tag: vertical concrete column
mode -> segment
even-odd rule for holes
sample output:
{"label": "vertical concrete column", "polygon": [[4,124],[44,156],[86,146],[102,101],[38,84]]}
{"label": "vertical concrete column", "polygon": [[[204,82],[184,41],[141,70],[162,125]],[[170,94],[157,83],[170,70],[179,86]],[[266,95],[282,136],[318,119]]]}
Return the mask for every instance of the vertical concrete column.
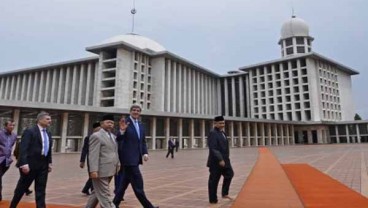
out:
{"label": "vertical concrete column", "polygon": [[168,149],[168,143],[170,136],[170,118],[168,117],[166,118],[165,119],[165,142],[164,140],[165,144],[165,146],[166,148],[164,149]]}
{"label": "vertical concrete column", "polygon": [[183,87],[182,78],[182,67],[184,67],[180,64],[178,68],[177,67],[178,79],[179,82],[177,83],[178,87],[177,92],[178,92],[177,107],[177,112],[179,113],[183,113],[183,109],[182,107],[183,103],[182,98],[183,97],[182,92],[182,85]]}
{"label": "vertical concrete column", "polygon": [[172,92],[172,96],[171,101],[168,102],[171,102],[171,112],[177,112],[177,93],[176,89],[177,83],[176,84],[177,68],[177,63],[175,62],[173,63],[172,72],[172,86],[171,84],[172,90],[171,88]]}
{"label": "vertical concrete column", "polygon": [[230,143],[231,147],[234,147],[234,122],[232,121],[230,121],[229,126],[230,126],[229,130],[230,130],[229,134],[230,133],[229,137],[230,135]]}
{"label": "vertical concrete column", "polygon": [[188,98],[186,102],[187,102],[188,107],[187,109],[187,113],[191,114],[192,112],[193,114],[192,110],[193,106],[192,108],[192,100],[191,100],[193,95],[192,92],[192,88],[191,90],[193,83],[192,85],[191,72],[192,71],[189,67],[188,70],[188,76],[187,80],[188,82],[187,89],[186,89],[188,93],[187,93]]}
{"label": "vertical concrete column", "polygon": [[62,127],[61,135],[61,139],[60,143],[61,142],[59,146],[60,146],[60,151],[61,153],[65,153],[66,151],[67,135],[68,119],[68,114],[67,112],[63,112],[62,114],[62,118],[61,129]]}
{"label": "vertical concrete column", "polygon": [[267,144],[271,146],[272,144],[272,133],[271,124],[269,123],[267,124],[268,138],[269,144]]}
{"label": "vertical concrete column", "polygon": [[359,124],[355,124],[357,137],[357,142],[360,143],[361,143],[361,138],[360,133]]}
{"label": "vertical concrete column", "polygon": [[255,143],[254,141],[255,146],[259,146],[258,141],[258,123],[256,122],[254,122],[254,139]]}
{"label": "vertical concrete column", "polygon": [[338,126],[336,124],[335,128],[336,142],[337,143],[339,144],[340,142],[339,134],[338,130]]}
{"label": "vertical concrete column", "polygon": [[[83,79],[85,79],[85,65],[83,64],[81,64],[80,69],[80,73],[78,86],[79,90],[78,88],[78,93],[76,103],[77,101],[78,105],[81,105],[82,104],[82,100],[83,96],[82,93],[84,89],[83,88]],[[83,95],[86,97],[89,95],[87,94]]]}
{"label": "vertical concrete column", "polygon": [[231,98],[229,98],[233,100],[232,105],[232,109],[231,116],[236,116],[236,106],[235,104],[237,103],[233,102],[237,99],[239,99],[239,96],[238,98],[235,92],[235,78],[233,77],[231,77]]}
{"label": "vertical concrete column", "polygon": [[179,149],[182,149],[182,144],[183,128],[183,120],[181,117],[178,121],[178,135],[179,145]]}
{"label": "vertical concrete column", "polygon": [[[62,90],[61,90],[63,86],[64,69],[64,68],[63,67],[59,69],[59,80],[58,82],[56,103],[60,104],[61,103],[63,102],[61,96]],[[30,80],[28,80],[28,85],[30,85]],[[28,95],[29,95],[28,91],[27,94]],[[29,91],[29,88],[28,89]]]}
{"label": "vertical concrete column", "polygon": [[[36,100],[36,94],[38,94],[34,92],[38,91],[37,86],[36,82],[37,84],[39,81],[38,76],[39,72],[36,71],[34,74],[34,78],[33,87],[32,86],[33,90],[32,92],[34,93],[31,93],[31,101],[35,102]],[[6,88],[6,92],[7,94],[7,90]],[[66,87],[67,89],[67,84]],[[8,79],[7,80],[8,82]]]}
{"label": "vertical concrete column", "polygon": [[298,142],[301,144],[305,142],[303,139],[303,134],[302,130],[298,130],[297,133],[298,138]]}
{"label": "vertical concrete column", "polygon": [[[64,96],[63,97],[64,99],[62,103],[65,104],[69,104],[68,101],[68,96],[70,96],[69,94],[69,90],[71,87],[70,76],[71,78],[70,71],[71,70],[69,66],[66,69],[66,79],[64,87],[65,86]],[[95,93],[98,94],[100,93]]]}
{"label": "vertical concrete column", "polygon": [[[228,79],[226,78],[224,78],[224,92],[225,100],[229,99],[228,98],[229,91],[228,86]],[[225,105],[225,116],[229,116],[229,104],[230,103],[226,102],[221,104]]]}
{"label": "vertical concrete column", "polygon": [[15,87],[15,96],[14,93],[12,93],[14,97],[11,99],[15,100],[19,100],[19,97],[21,93],[20,89],[21,77],[23,75],[19,74],[16,76]]}
{"label": "vertical concrete column", "polygon": [[351,143],[349,134],[349,130],[348,125],[345,125],[346,135],[347,143]]}
{"label": "vertical concrete column", "polygon": [[[26,91],[25,88],[27,76],[27,74],[23,74],[21,75],[22,77],[22,83],[20,91],[20,99],[21,101],[25,101],[26,100],[25,95]],[[56,74],[55,72],[54,74]],[[52,94],[53,96],[53,93]]]}
{"label": "vertical concrete column", "polygon": [[193,140],[195,140],[194,135],[195,137],[194,132],[195,134],[194,129],[194,119],[190,119],[189,129],[190,133],[189,144],[188,143],[189,148],[193,148],[194,146],[195,141]]}
{"label": "vertical concrete column", "polygon": [[290,145],[290,135],[289,126],[287,123],[286,128],[286,144],[289,145]]}
{"label": "vertical concrete column", "polygon": [[43,102],[43,98],[45,97],[44,91],[45,91],[44,83],[46,79],[44,73],[45,75],[45,71],[40,71],[39,74],[40,72],[40,77],[39,88],[37,89],[38,91],[38,98],[36,98],[36,101],[39,102]]}
{"label": "vertical concrete column", "polygon": [[200,122],[200,126],[201,140],[201,146],[199,147],[204,148],[205,148],[206,144],[205,146],[205,120],[201,120]]}
{"label": "vertical concrete column", "polygon": [[91,63],[88,63],[88,66],[86,70],[87,70],[86,75],[87,73],[86,78],[86,85],[85,94],[86,94],[84,105],[89,105],[90,96],[89,98],[90,93],[90,89],[89,89],[91,85],[91,73],[92,67]]}
{"label": "vertical concrete column", "polygon": [[312,134],[311,130],[308,129],[307,132],[308,144],[312,144],[313,142]]}
{"label": "vertical concrete column", "polygon": [[[45,93],[43,102],[47,102],[51,101],[51,94],[54,93],[50,90],[52,90],[52,87],[50,83],[52,83],[51,76],[51,70],[47,70],[46,81]],[[51,93],[48,92],[51,91]]]}
{"label": "vertical concrete column", "polygon": [[56,92],[56,80],[57,76],[56,76],[58,72],[58,69],[55,68],[51,70],[53,70],[52,78],[50,78],[51,80],[50,79],[51,83],[51,88],[50,92],[51,92],[50,102],[55,103],[56,101],[55,97],[57,93]]}
{"label": "vertical concrete column", "polygon": [[76,65],[74,65],[72,74],[72,78],[71,93],[70,104],[76,104],[76,97],[77,89],[76,91],[77,85],[77,79],[76,81],[78,66]]}
{"label": "vertical concrete column", "polygon": [[244,105],[245,106],[247,105],[243,102],[245,101],[244,96],[244,84],[243,77],[241,76],[238,77],[239,86],[239,90],[240,98],[239,96],[240,102],[240,117],[245,117],[244,109]]}
{"label": "vertical concrete column", "polygon": [[324,141],[325,139],[325,144],[331,143],[331,138],[329,141],[330,136],[329,138],[330,133],[329,130],[325,130],[323,135]]}
{"label": "vertical concrete column", "polygon": [[167,107],[166,111],[169,112],[171,112],[171,104],[172,100],[171,95],[172,91],[171,93],[172,88],[171,79],[171,64],[169,61],[167,64],[167,77],[166,75],[167,83],[167,87],[166,85],[167,92],[166,99],[165,103],[167,103]]}
{"label": "vertical concrete column", "polygon": [[15,124],[14,131],[15,134],[18,134],[19,125],[20,117],[20,110],[18,109],[14,109],[13,112],[13,120]]}
{"label": "vertical concrete column", "polygon": [[275,141],[274,145],[278,146],[279,140],[278,142],[279,138],[278,133],[278,128],[277,124],[274,124],[273,128],[274,126],[274,132],[275,140],[273,141]]}
{"label": "vertical concrete column", "polygon": [[242,122],[237,122],[238,128],[239,145],[239,147],[243,147],[243,135]]}
{"label": "vertical concrete column", "polygon": [[157,121],[156,117],[152,117],[151,120],[151,140],[152,138],[151,146],[152,144],[151,149],[154,150],[156,149],[156,129]]}
{"label": "vertical concrete column", "polygon": [[317,131],[317,140],[318,144],[322,144],[324,143],[323,140],[324,142],[323,134],[324,136],[323,132],[324,130],[320,128],[318,128]]}
{"label": "vertical concrete column", "polygon": [[246,126],[247,136],[247,146],[251,146],[251,142],[250,137],[251,139],[251,133],[250,122],[246,122]]}
{"label": "vertical concrete column", "polygon": [[260,145],[265,146],[266,145],[265,140],[265,125],[262,121],[261,126],[261,138],[262,144]]}
{"label": "vertical concrete column", "polygon": [[281,141],[281,145],[285,145],[285,141],[284,138],[285,140],[284,133],[284,125],[282,124],[280,124],[280,129]]}
{"label": "vertical concrete column", "polygon": [[291,144],[295,145],[295,141],[294,137],[295,139],[294,125],[291,125],[291,136],[290,141],[291,139]]}

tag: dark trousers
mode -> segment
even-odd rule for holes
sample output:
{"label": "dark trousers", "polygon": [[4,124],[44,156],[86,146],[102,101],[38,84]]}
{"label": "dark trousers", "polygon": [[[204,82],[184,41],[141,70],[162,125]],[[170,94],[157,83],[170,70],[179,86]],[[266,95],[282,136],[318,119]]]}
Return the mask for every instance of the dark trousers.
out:
{"label": "dark trousers", "polygon": [[[121,188],[124,176],[124,173],[122,168],[114,177],[114,184],[115,188],[114,192],[116,196],[117,194]],[[124,188],[124,191],[122,197],[123,198],[125,191],[126,188]]]}
{"label": "dark trousers", "polygon": [[208,182],[208,186],[209,202],[212,203],[217,203],[218,199],[217,198],[217,191],[218,185],[221,175],[223,176],[222,195],[223,196],[224,196],[228,195],[229,189],[231,183],[232,177],[233,179],[234,173],[232,168],[231,166],[223,168],[219,167],[210,167],[209,170],[210,173]]}
{"label": "dark trousers", "polygon": [[5,173],[9,168],[9,165],[7,168],[6,163],[6,162],[4,159],[3,163],[0,164],[0,201],[2,198],[2,178]]}
{"label": "dark trousers", "polygon": [[[153,206],[149,200],[147,198],[144,191],[143,178],[140,171],[139,166],[124,166],[123,173],[124,171],[124,176],[122,181],[122,185],[119,189],[124,191],[125,193],[125,190],[129,184],[130,183],[137,198],[140,202],[143,207],[146,208],[153,208]],[[120,203],[121,199],[117,198],[117,194],[114,199],[114,204],[118,204]]]}
{"label": "dark trousers", "polygon": [[115,177],[115,196],[113,200],[113,203],[118,206],[123,199],[125,194],[125,192],[130,182],[128,180],[124,180],[125,175],[123,170],[121,170]]}
{"label": "dark trousers", "polygon": [[17,185],[15,189],[13,198],[10,205],[10,208],[16,208],[22,197],[34,180],[35,191],[36,207],[39,208],[44,208],[46,207],[45,202],[45,198],[46,194],[45,193],[48,176],[48,163],[46,159],[43,160],[39,161],[38,167],[30,168],[30,172],[26,175],[19,169],[20,173],[20,177],[18,181]]}
{"label": "dark trousers", "polygon": [[166,159],[171,153],[171,158],[174,158],[174,148],[168,148],[168,153],[167,151]]}
{"label": "dark trousers", "polygon": [[82,192],[86,192],[85,193],[89,192],[90,189],[92,192],[93,189],[92,180],[90,177],[86,182],[82,190]]}

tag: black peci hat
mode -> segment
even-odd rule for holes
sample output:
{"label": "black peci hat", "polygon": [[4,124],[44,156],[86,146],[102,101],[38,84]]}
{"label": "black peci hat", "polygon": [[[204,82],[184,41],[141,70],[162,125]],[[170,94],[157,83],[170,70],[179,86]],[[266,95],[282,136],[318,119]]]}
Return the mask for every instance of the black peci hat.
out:
{"label": "black peci hat", "polygon": [[214,119],[214,121],[224,121],[224,117],[222,116],[216,116]]}
{"label": "black peci hat", "polygon": [[114,116],[111,114],[107,114],[103,115],[103,116],[101,120],[102,121],[109,120],[114,121]]}

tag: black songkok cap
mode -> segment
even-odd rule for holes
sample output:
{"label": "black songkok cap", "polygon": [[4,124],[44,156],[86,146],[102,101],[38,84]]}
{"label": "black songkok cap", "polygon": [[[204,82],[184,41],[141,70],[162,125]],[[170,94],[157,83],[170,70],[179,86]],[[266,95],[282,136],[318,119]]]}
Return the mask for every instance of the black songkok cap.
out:
{"label": "black songkok cap", "polygon": [[97,122],[93,123],[93,127],[92,125],[93,129],[94,129],[98,127],[100,127],[100,122]]}
{"label": "black songkok cap", "polygon": [[106,114],[102,117],[101,121],[109,120],[114,121],[114,116],[111,114]]}
{"label": "black songkok cap", "polygon": [[224,117],[222,116],[216,116],[214,119],[214,121],[224,121]]}

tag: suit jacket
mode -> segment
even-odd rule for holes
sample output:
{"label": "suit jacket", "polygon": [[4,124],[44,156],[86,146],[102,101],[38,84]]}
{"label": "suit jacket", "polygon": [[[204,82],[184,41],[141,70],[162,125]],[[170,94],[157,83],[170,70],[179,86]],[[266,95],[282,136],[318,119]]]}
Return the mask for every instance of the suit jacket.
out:
{"label": "suit jacket", "polygon": [[89,151],[88,156],[89,168],[89,172],[98,172],[98,177],[102,178],[103,177],[107,177],[114,176],[120,168],[120,164],[118,154],[116,139],[115,135],[111,133],[112,140],[104,129],[100,129],[100,130],[92,134],[89,139]]}
{"label": "suit jacket", "polygon": [[[33,127],[25,130],[22,136],[19,146],[19,158],[17,162],[17,167],[24,166],[22,165],[28,164],[31,170],[32,169],[40,167],[41,163],[40,162],[42,151],[43,146],[41,133],[39,128],[37,124],[36,126]],[[48,163],[51,164],[52,162],[52,148],[53,142],[51,133],[48,130],[47,133],[49,140],[48,144],[49,144],[47,159]]]}
{"label": "suit jacket", "polygon": [[171,139],[169,139],[168,142],[168,147],[169,149],[173,149],[175,146],[174,141]]}
{"label": "suit jacket", "polygon": [[83,162],[84,163],[87,157],[89,150],[89,136],[86,136],[84,140],[82,149],[81,153],[80,162]]}
{"label": "suit jacket", "polygon": [[0,130],[0,164],[6,161],[6,163],[10,165],[12,162],[11,151],[14,144],[16,142],[17,136],[15,133],[11,133],[9,136],[5,131],[6,130]]}
{"label": "suit jacket", "polygon": [[225,133],[220,131],[218,128],[215,128],[210,131],[207,141],[208,142],[209,154],[207,163],[207,167],[212,167],[217,168],[215,167],[220,167],[219,164],[220,161],[223,160],[225,161],[225,167],[231,167],[229,155],[229,144]]}
{"label": "suit jacket", "polygon": [[138,166],[139,164],[143,164],[142,157],[144,154],[148,154],[145,135],[144,127],[142,123],[138,121],[140,136],[139,138],[136,129],[132,120],[128,117],[125,122],[129,123],[129,124],[124,134],[118,133],[117,140],[122,142],[121,143],[121,151],[119,152],[120,158],[122,165],[127,166]]}

